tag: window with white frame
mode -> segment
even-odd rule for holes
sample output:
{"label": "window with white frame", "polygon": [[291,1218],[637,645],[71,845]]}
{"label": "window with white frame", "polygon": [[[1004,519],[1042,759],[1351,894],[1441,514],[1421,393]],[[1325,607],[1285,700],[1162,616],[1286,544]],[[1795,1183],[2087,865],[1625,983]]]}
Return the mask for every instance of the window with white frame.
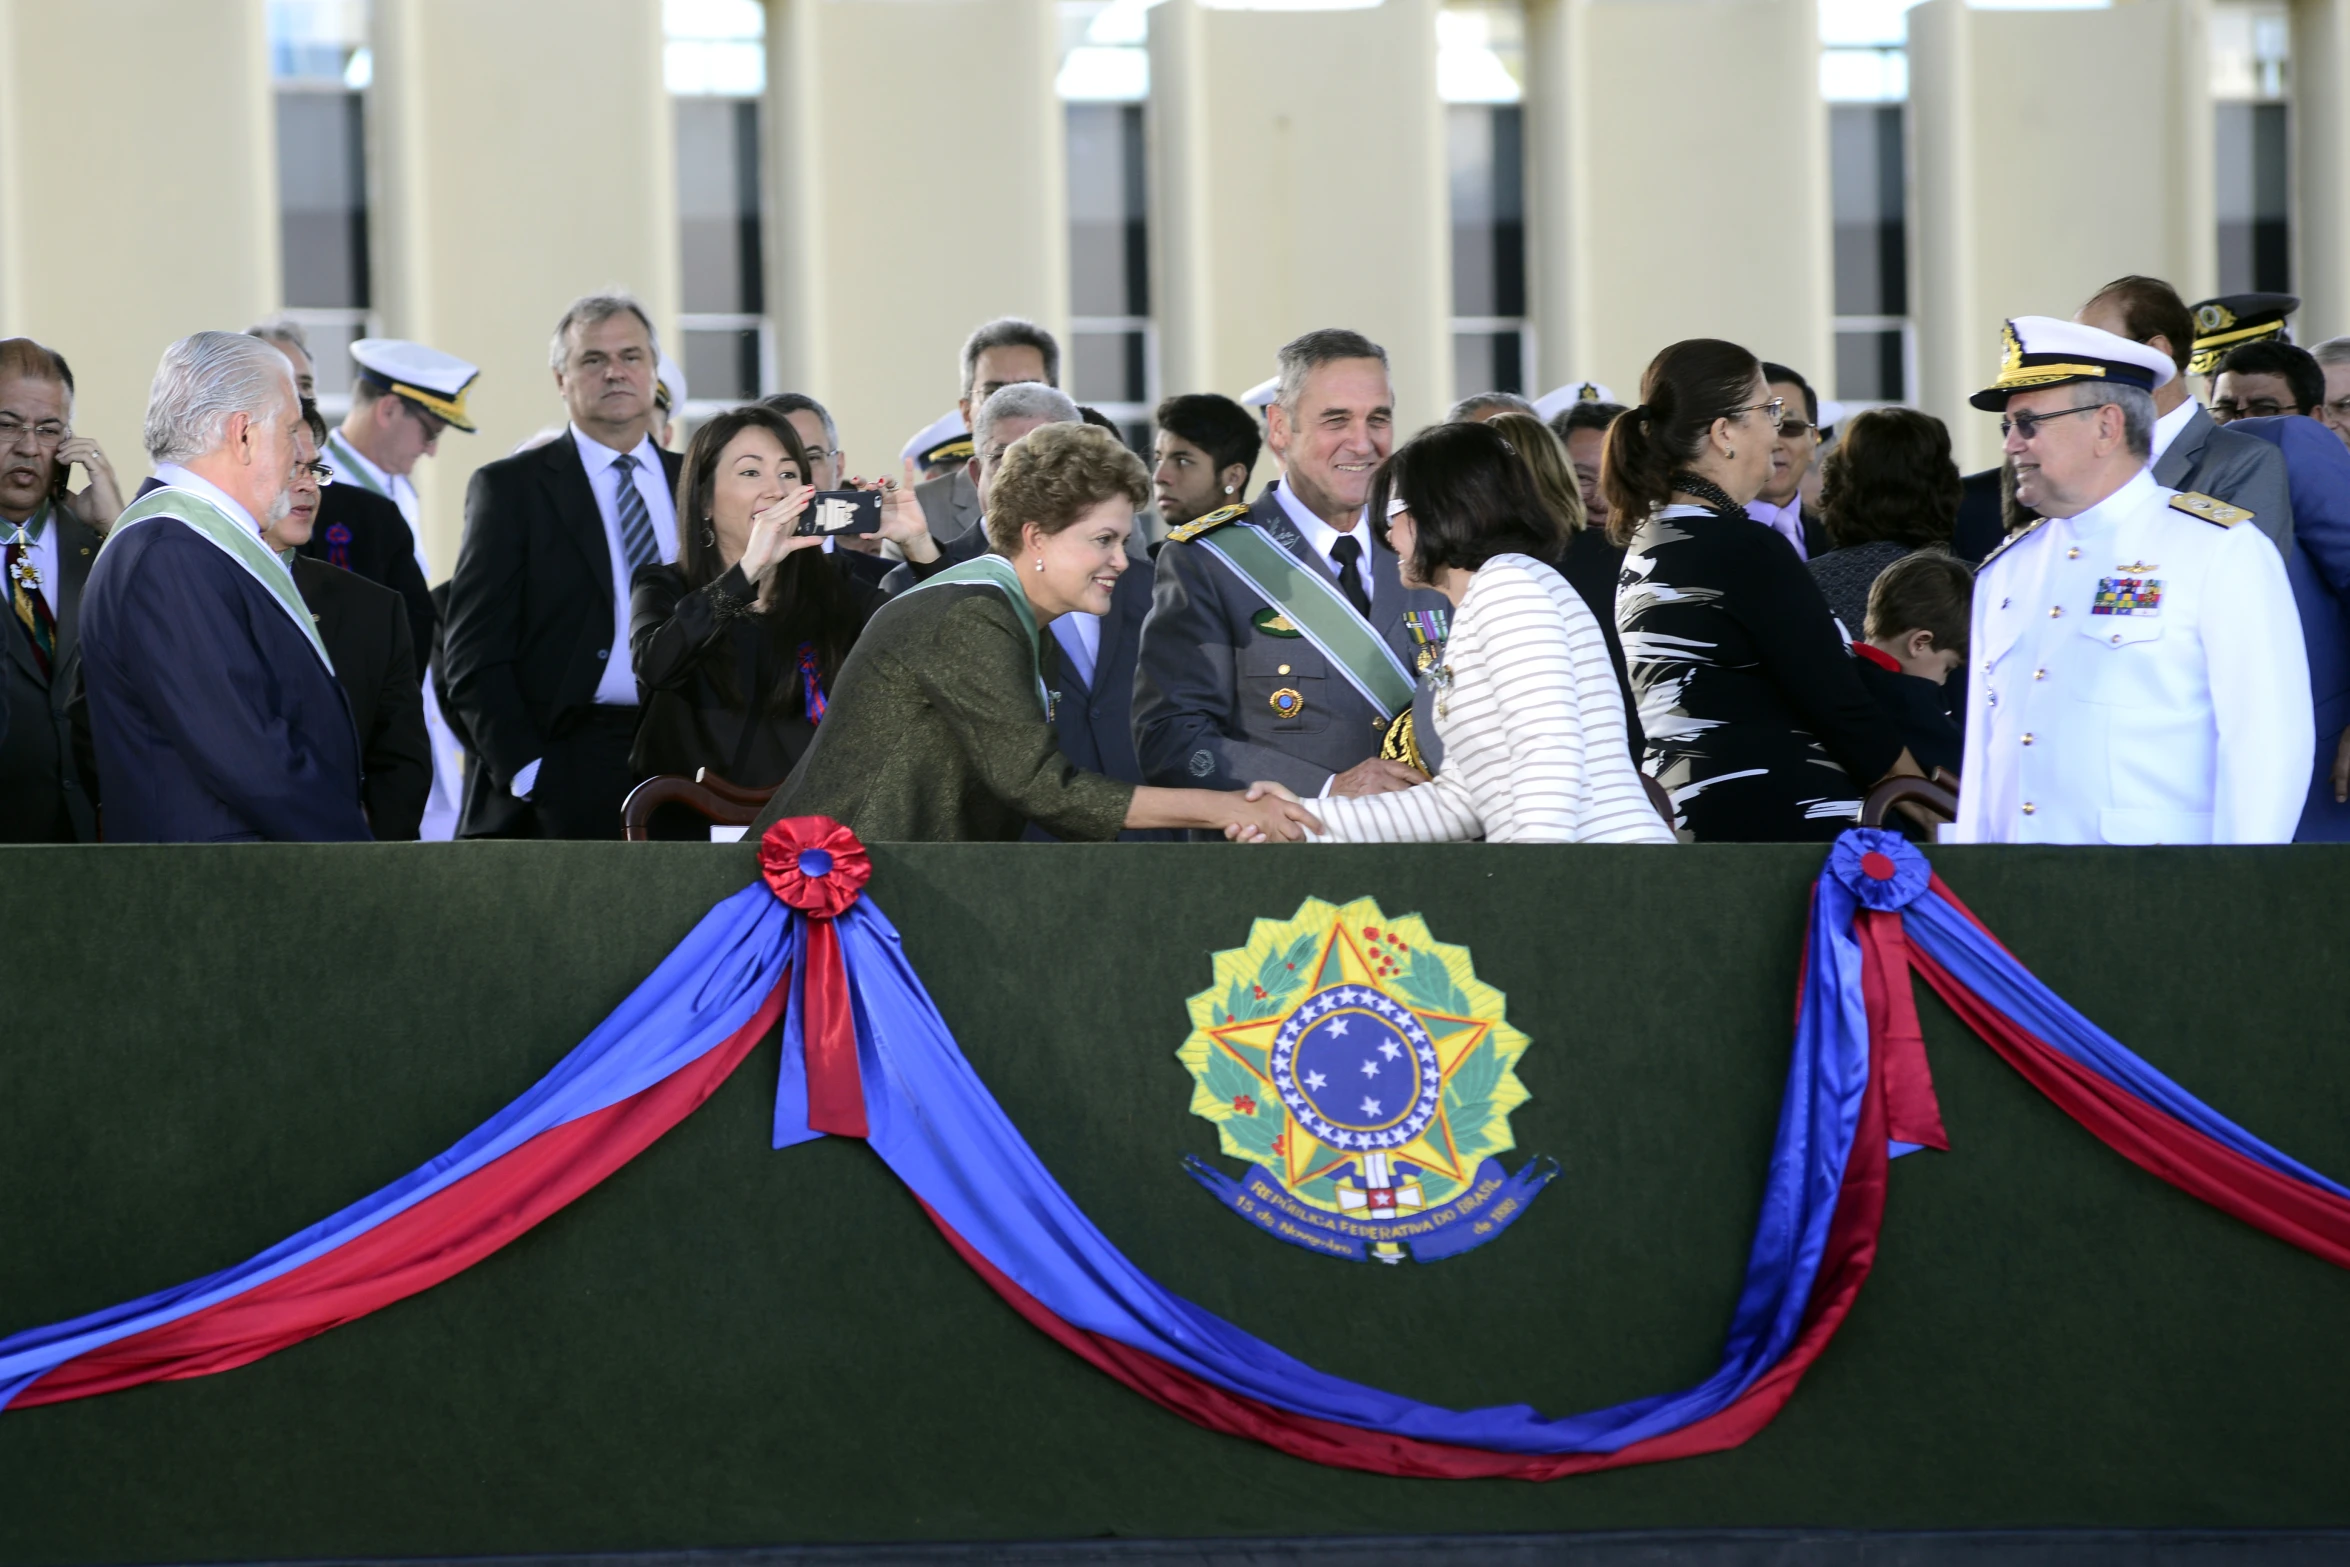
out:
{"label": "window with white frame", "polygon": [[353,368],[347,348],[370,331],[371,290],[369,216],[364,94],[371,81],[367,0],[270,0],[267,11],[278,167],[280,252],[285,312],[305,326],[322,410],[333,421],[348,410]]}
{"label": "window with white frame", "polygon": [[765,7],[756,0],[665,0],[665,77],[675,113],[681,283],[680,341],[672,351],[687,380],[686,419],[699,419],[775,390],[773,332],[765,311],[765,268],[762,229],[761,101],[766,82]]}
{"label": "window with white frame", "polygon": [[1835,358],[1831,377],[1808,371],[1848,408],[1915,400],[1915,336],[1908,300],[1907,125],[1908,75],[1906,13],[1918,0],[1821,0],[1821,91],[1828,104]]}
{"label": "window with white frame", "polygon": [[1527,318],[1527,260],[1523,85],[1523,12],[1516,0],[1450,0],[1437,14],[1437,79],[1446,114],[1452,269],[1452,331],[1456,396],[1492,390],[1529,394],[1533,362],[1532,328]]}
{"label": "window with white frame", "polygon": [[1056,87],[1065,109],[1071,340],[1065,345],[1063,384],[1072,397],[1116,422],[1132,447],[1147,452],[1158,382],[1155,328],[1152,320],[1144,104],[1148,95],[1147,10],[1144,0],[1061,0],[1062,54]]}
{"label": "window with white frame", "polygon": [[2216,0],[2210,17],[2215,125],[2215,192],[2220,292],[2289,292],[2293,285],[2290,210],[2290,9],[2284,0]]}

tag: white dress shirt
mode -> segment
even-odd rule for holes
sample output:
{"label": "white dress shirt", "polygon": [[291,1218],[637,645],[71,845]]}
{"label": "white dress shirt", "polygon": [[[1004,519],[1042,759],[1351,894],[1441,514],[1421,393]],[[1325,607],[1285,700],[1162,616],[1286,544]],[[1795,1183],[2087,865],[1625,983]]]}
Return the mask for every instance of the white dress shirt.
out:
{"label": "white dress shirt", "polygon": [[[638,695],[630,654],[630,569],[624,549],[618,510],[619,476],[614,466],[621,453],[591,438],[574,423],[570,427],[602,519],[614,585],[614,640],[593,700],[599,705],[636,706]],[[661,562],[674,563],[678,554],[677,522],[659,449],[645,436],[631,452],[637,464],[633,477],[638,494],[644,500]]]}
{"label": "white dress shirt", "polygon": [[2149,465],[2160,460],[2168,448],[2178,437],[2200,408],[2200,404],[2190,396],[2176,408],[2157,419],[2152,437]]}
{"label": "white dress shirt", "polygon": [[2220,527],[2171,505],[2174,494],[2143,469],[2111,496],[2071,518],[2042,521],[1985,561],[1974,586],[1961,810],[1946,839],[1957,842],[2150,844],[2288,842],[2301,812],[2315,743],[2304,644],[2282,559],[2254,526]]}
{"label": "white dress shirt", "polygon": [[1367,521],[1367,508],[1357,514],[1352,528],[1341,532],[1313,513],[1294,497],[1286,485],[1276,484],[1274,494],[1283,511],[1322,558],[1334,582],[1339,572],[1331,550],[1340,537],[1354,537],[1362,547],[1358,568],[1367,601],[1375,602],[1376,595],[1372,565],[1373,543]]}
{"label": "white dress shirt", "polygon": [[1082,610],[1072,610],[1051,621],[1052,632],[1061,646],[1072,673],[1090,692],[1098,670],[1102,617]]}

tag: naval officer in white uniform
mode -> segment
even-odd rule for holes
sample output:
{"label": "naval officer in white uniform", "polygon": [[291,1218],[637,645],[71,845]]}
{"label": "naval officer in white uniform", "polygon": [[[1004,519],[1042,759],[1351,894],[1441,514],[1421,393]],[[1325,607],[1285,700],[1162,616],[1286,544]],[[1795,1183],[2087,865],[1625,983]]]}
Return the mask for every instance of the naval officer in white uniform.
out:
{"label": "naval officer in white uniform", "polygon": [[2043,518],[1983,562],[1974,587],[1965,761],[1954,842],[2147,844],[2289,842],[2299,815],[2314,746],[2304,647],[2281,556],[2244,509],[2158,486],[2148,467],[2154,416],[2152,391],[2177,373],[2168,356],[2111,333],[2047,317],[2008,321],[1999,380],[1970,401],[2002,415],[2005,452],[2016,468],[2017,497]]}

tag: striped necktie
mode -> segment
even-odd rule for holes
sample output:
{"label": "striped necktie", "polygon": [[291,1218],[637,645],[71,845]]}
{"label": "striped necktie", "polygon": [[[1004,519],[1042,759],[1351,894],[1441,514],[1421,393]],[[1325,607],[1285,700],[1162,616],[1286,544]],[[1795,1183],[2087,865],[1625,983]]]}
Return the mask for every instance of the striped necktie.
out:
{"label": "striped necktie", "polygon": [[661,559],[646,503],[633,480],[638,461],[632,454],[623,454],[614,460],[612,467],[619,479],[616,500],[624,555],[631,575],[642,566],[659,563]]}

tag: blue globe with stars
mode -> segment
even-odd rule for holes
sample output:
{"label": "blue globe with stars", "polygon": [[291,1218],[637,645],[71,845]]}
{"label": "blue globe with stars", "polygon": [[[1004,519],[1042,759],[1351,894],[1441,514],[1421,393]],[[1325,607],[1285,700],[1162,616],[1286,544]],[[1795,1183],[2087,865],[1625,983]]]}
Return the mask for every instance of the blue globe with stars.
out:
{"label": "blue globe with stars", "polygon": [[1423,1133],[1435,1117],[1443,1087],[1434,1043],[1417,1017],[1373,987],[1346,983],[1319,991],[1293,1011],[1274,1039],[1269,1076],[1285,1107],[1312,1136],[1331,1148],[1372,1150],[1401,1148]]}

